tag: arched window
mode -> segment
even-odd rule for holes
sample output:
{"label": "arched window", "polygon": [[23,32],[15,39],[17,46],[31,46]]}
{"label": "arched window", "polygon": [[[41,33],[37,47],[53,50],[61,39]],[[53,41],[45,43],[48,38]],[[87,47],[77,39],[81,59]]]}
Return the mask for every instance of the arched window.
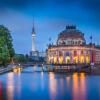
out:
{"label": "arched window", "polygon": [[78,57],[74,57],[74,63],[78,63]]}
{"label": "arched window", "polygon": [[62,64],[63,62],[63,57],[61,55],[59,58],[59,64]]}
{"label": "arched window", "polygon": [[70,63],[70,57],[68,55],[66,58],[66,64]]}
{"label": "arched window", "polygon": [[58,61],[59,59],[59,64],[62,64],[63,62],[63,52],[61,51],[59,51],[59,56]]}
{"label": "arched window", "polygon": [[81,56],[80,59],[80,63],[84,63],[84,56]]}
{"label": "arched window", "polygon": [[90,62],[90,58],[87,54],[86,59],[86,63],[89,64]]}
{"label": "arched window", "polygon": [[54,60],[54,64],[58,63],[57,62],[57,57],[55,55]]}

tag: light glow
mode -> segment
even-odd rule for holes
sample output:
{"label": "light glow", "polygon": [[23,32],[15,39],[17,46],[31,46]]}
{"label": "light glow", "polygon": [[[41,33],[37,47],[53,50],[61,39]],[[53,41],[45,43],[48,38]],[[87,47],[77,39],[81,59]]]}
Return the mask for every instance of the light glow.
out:
{"label": "light glow", "polygon": [[58,63],[57,62],[57,57],[54,57],[54,64]]}
{"label": "light glow", "polygon": [[62,64],[63,60],[63,59],[62,55],[60,58],[59,56],[59,63]]}
{"label": "light glow", "polygon": [[78,57],[74,57],[74,63],[78,63]]}
{"label": "light glow", "polygon": [[90,63],[90,59],[89,56],[86,56],[86,62],[87,64]]}
{"label": "light glow", "polygon": [[66,64],[70,63],[70,57],[68,56],[64,59],[66,59]]}
{"label": "light glow", "polygon": [[84,63],[84,56],[81,56],[80,61],[80,63]]}

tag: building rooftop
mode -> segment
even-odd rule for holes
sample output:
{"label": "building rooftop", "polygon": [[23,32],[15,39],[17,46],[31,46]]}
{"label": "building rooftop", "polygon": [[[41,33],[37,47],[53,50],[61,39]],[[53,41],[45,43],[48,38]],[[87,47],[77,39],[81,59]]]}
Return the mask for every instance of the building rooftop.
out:
{"label": "building rooftop", "polygon": [[57,45],[63,45],[61,44],[68,45],[82,45],[86,44],[85,38],[84,37],[84,33],[83,33],[79,30],[77,29],[75,25],[67,25],[65,30],[64,30],[61,32],[60,33],[58,36]]}
{"label": "building rooftop", "polygon": [[83,33],[79,30],[75,27],[77,26],[71,25],[67,25],[65,30],[60,33],[58,37],[59,38],[66,39],[70,38],[73,39],[82,38],[80,39],[85,40],[84,35],[84,33]]}

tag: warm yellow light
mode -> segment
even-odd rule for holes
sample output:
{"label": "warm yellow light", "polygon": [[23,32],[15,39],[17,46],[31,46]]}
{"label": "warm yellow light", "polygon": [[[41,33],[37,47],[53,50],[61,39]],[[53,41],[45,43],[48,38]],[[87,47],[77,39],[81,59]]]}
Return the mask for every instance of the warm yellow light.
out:
{"label": "warm yellow light", "polygon": [[14,73],[18,73],[21,72],[21,68],[14,68],[13,71]]}
{"label": "warm yellow light", "polygon": [[86,62],[87,64],[90,63],[90,59],[89,56],[86,56]]}
{"label": "warm yellow light", "polygon": [[85,77],[85,73],[80,73],[80,77],[82,78]]}
{"label": "warm yellow light", "polygon": [[63,57],[59,57],[59,62],[61,65],[63,61]]}
{"label": "warm yellow light", "polygon": [[78,63],[78,57],[74,57],[74,63]]}
{"label": "warm yellow light", "polygon": [[68,64],[70,61],[70,57],[68,55],[66,58],[66,63]]}
{"label": "warm yellow light", "polygon": [[84,56],[81,56],[80,61],[82,63],[84,63]]}
{"label": "warm yellow light", "polygon": [[17,68],[14,68],[13,71],[15,73],[17,73]]}
{"label": "warm yellow light", "polygon": [[57,62],[57,57],[54,57],[54,64],[58,63]]}

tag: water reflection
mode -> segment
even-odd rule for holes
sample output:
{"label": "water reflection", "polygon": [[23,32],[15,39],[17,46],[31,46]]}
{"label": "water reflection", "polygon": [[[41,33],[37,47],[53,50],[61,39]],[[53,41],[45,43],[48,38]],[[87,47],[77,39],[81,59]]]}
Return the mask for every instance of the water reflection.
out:
{"label": "water reflection", "polygon": [[2,100],[2,82],[0,80],[0,100]]}
{"label": "water reflection", "polygon": [[58,81],[59,85],[56,86],[60,86],[60,91],[63,95],[64,93],[64,89],[66,85],[66,82],[64,78],[62,78]]}
{"label": "water reflection", "polygon": [[73,100],[79,100],[78,96],[79,97],[78,95],[79,93],[79,89],[78,85],[79,87],[78,82],[78,74],[76,73],[74,73],[72,79],[73,77],[73,85],[72,90],[73,88],[72,92],[73,90]]}
{"label": "water reflection", "polygon": [[81,73],[80,76],[80,91],[81,95],[79,96],[81,96],[81,100],[86,100],[86,77],[84,73]]}
{"label": "water reflection", "polygon": [[72,75],[55,73],[39,72],[33,72],[32,74],[33,68],[31,68],[31,73],[18,73],[20,74],[9,73],[2,75],[1,74],[0,81],[0,100],[99,100],[100,98],[99,93],[100,87],[99,89],[100,83],[100,76],[92,76],[86,75],[83,73],[77,74],[79,73],[75,73]]}
{"label": "water reflection", "polygon": [[20,72],[16,75],[18,75],[18,79],[16,83],[17,83],[16,88],[17,92],[17,96],[19,100],[21,96],[21,79],[20,75],[21,77],[21,72]]}
{"label": "water reflection", "polygon": [[70,81],[71,77],[68,76],[66,77],[67,87],[71,86],[70,85]]}
{"label": "water reflection", "polygon": [[74,73],[72,79],[73,77],[73,85],[72,90],[73,94],[72,97],[73,95],[73,100],[86,100],[86,84],[85,75],[86,74],[82,73],[79,75],[78,73]]}
{"label": "water reflection", "polygon": [[14,81],[13,77],[14,79],[14,74],[12,73],[8,73],[7,78],[7,87],[6,88],[7,100],[13,100],[14,92]]}
{"label": "water reflection", "polygon": [[55,74],[51,72],[50,74],[49,72],[49,86],[50,96],[50,100],[55,100],[57,91],[57,82],[55,78]]}
{"label": "water reflection", "polygon": [[44,83],[44,76],[43,78],[44,73],[42,71],[41,74],[41,88],[44,89],[45,88]]}

